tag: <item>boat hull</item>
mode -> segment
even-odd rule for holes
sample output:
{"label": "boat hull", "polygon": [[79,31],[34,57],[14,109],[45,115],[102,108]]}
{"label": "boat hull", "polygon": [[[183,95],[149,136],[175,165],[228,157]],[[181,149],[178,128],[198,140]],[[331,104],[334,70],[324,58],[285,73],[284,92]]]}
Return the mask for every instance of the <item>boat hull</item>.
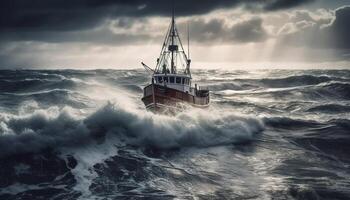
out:
{"label": "boat hull", "polygon": [[144,96],[142,100],[145,105],[147,109],[153,112],[176,112],[184,110],[189,106],[199,107],[204,108],[209,106],[209,93],[199,96],[195,96],[188,93],[164,86],[155,84],[150,84],[144,88]]}

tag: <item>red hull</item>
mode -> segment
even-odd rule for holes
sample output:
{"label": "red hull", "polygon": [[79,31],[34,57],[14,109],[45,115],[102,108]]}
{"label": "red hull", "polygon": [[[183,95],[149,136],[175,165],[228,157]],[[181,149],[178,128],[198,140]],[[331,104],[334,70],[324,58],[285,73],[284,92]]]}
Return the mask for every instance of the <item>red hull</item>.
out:
{"label": "red hull", "polygon": [[209,104],[209,91],[204,91],[206,92],[200,91],[196,92],[196,96],[168,87],[155,84],[150,84],[144,88],[144,96],[142,100],[146,107],[148,109],[155,112],[171,111],[182,110],[188,105],[199,107],[207,107]]}

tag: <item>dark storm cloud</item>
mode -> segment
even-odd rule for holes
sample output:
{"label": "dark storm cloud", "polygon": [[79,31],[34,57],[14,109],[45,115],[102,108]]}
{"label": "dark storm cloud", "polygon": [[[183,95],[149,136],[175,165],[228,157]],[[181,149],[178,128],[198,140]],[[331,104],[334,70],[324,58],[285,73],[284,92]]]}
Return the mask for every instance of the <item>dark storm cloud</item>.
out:
{"label": "dark storm cloud", "polygon": [[335,12],[335,19],[328,29],[327,31],[329,31],[330,35],[334,35],[334,39],[333,44],[334,47],[342,49],[350,49],[350,6],[343,6],[345,7],[338,8]]}
{"label": "dark storm cloud", "polygon": [[350,20],[350,6],[344,6],[339,8],[334,11],[335,15],[333,21],[326,18],[315,19],[311,17],[309,11],[296,12],[292,18],[294,21],[283,26],[280,31],[280,41],[281,45],[305,46],[315,48],[326,48],[342,50],[350,49]]}
{"label": "dark storm cloud", "polygon": [[224,39],[225,33],[227,32],[227,28],[224,25],[224,21],[219,19],[212,19],[208,21],[206,21],[202,19],[193,19],[195,20],[191,20],[188,22],[179,24],[179,28],[180,32],[182,29],[183,33],[179,35],[184,35],[185,31],[183,30],[187,30],[187,23],[190,24],[191,28],[190,27],[191,33],[191,37],[193,41],[199,42],[203,42],[207,41],[212,42],[218,42],[218,40],[220,40]]}
{"label": "dark storm cloud", "polygon": [[103,28],[92,30],[72,31],[66,32],[44,31],[38,32],[13,32],[9,34],[3,35],[0,39],[0,43],[4,44],[8,43],[12,41],[21,42],[29,41],[34,42],[59,43],[90,43],[101,44],[114,45],[137,44],[146,41],[151,41],[157,38],[145,33],[131,34],[133,33],[114,33],[109,29]]}
{"label": "dark storm cloud", "polygon": [[263,8],[266,10],[276,10],[285,9],[293,7],[310,2],[312,2],[315,0],[270,0],[272,1],[267,1],[267,3],[263,5]]}
{"label": "dark storm cloud", "polygon": [[[42,30],[75,30],[94,27],[106,18],[122,16],[137,17],[155,15],[160,15],[162,16],[171,14],[171,9],[172,5],[171,1],[159,0],[72,0],[68,1],[56,0],[5,0],[0,2],[0,30],[12,30],[14,29],[18,31],[31,29]],[[207,13],[215,9],[232,7],[244,4],[249,4],[251,9],[261,7],[265,9],[272,10],[287,8],[303,4],[311,0],[268,0],[264,1],[258,0],[203,0],[199,1],[193,0],[175,0],[176,16],[183,16]]]}
{"label": "dark storm cloud", "polygon": [[236,41],[245,42],[257,42],[264,41],[268,36],[267,32],[266,31],[263,26],[263,20],[259,17],[253,17],[253,18],[243,21],[234,25],[231,29],[231,38]]}
{"label": "dark storm cloud", "polygon": [[[191,39],[199,43],[204,43],[205,40],[208,43],[236,43],[255,42],[259,42],[263,41],[268,38],[268,34],[263,26],[263,22],[262,18],[256,16],[248,19],[242,20],[231,26],[225,25],[225,21],[221,19],[212,19],[208,21],[205,21],[201,19],[192,20],[188,23],[191,25]],[[186,24],[180,24],[179,28],[182,30],[186,30]]]}

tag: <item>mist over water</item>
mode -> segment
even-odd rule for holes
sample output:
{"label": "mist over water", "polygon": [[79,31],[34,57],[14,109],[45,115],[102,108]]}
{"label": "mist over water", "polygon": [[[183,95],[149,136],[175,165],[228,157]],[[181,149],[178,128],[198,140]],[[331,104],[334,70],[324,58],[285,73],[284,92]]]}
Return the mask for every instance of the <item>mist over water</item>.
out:
{"label": "mist over water", "polygon": [[156,115],[145,110],[141,100],[143,87],[149,83],[151,77],[141,70],[1,70],[0,78],[0,199],[28,199],[36,197],[47,199],[246,199],[350,199],[350,193],[350,85],[350,70],[307,70],[303,71],[273,70],[241,71],[207,70],[197,70],[192,73],[195,81],[211,90],[211,106],[207,109],[190,109],[175,116]]}

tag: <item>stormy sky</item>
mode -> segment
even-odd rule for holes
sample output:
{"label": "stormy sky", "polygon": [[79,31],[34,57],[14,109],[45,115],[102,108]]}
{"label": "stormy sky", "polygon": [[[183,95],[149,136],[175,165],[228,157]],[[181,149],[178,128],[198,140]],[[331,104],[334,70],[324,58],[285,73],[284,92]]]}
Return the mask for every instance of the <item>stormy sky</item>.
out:
{"label": "stormy sky", "polygon": [[[350,68],[350,0],[199,0],[175,0],[175,6],[176,22],[184,43],[187,39],[187,24],[190,28],[191,56],[194,68],[210,68],[214,67],[231,68],[251,67],[282,68]],[[2,0],[0,4],[0,68],[12,69],[17,68],[139,68],[141,60],[153,67],[160,50],[164,36],[169,25],[172,8],[172,0],[72,0],[68,1],[58,0]]]}

